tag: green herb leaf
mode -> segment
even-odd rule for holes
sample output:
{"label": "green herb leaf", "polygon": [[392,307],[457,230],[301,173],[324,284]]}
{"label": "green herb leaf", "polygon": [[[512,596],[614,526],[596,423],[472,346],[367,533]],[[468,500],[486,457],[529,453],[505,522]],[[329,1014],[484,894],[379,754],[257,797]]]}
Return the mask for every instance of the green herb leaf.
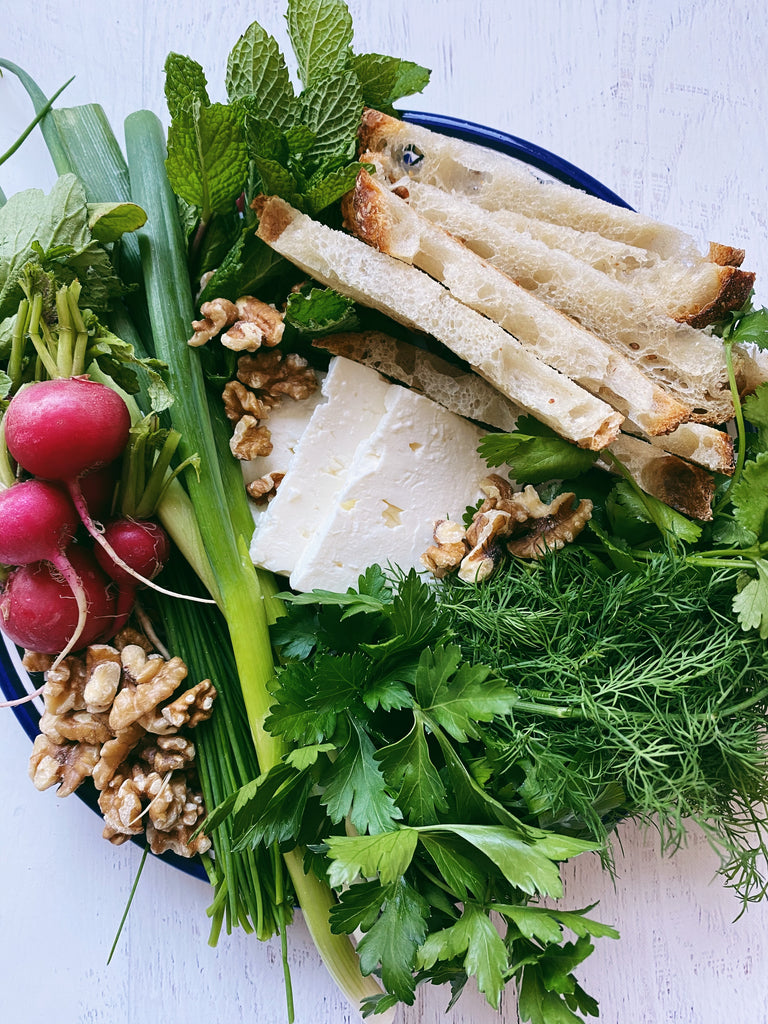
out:
{"label": "green herb leaf", "polygon": [[748,579],[745,573],[741,575],[739,588],[733,599],[733,609],[743,630],[758,629],[762,639],[768,639],[768,561],[762,558],[755,561],[755,567],[757,571],[756,578]]}
{"label": "green herb leaf", "polygon": [[396,803],[411,824],[417,825],[437,823],[439,811],[446,811],[448,806],[446,790],[438,771],[431,759],[422,717],[417,710],[411,731],[399,741],[382,748],[375,755],[389,786],[395,794]]}
{"label": "green herb leaf", "polygon": [[358,876],[370,878],[378,875],[384,885],[395,881],[405,874],[413,858],[418,842],[419,835],[415,829],[399,826],[390,831],[368,836],[333,836],[326,840],[330,861],[329,876],[332,886],[339,887],[353,883]]}
{"label": "green herb leaf", "polygon": [[212,214],[229,211],[242,191],[247,172],[248,156],[239,119],[235,108],[222,104],[205,105],[196,97],[179,109],[171,124],[168,134],[168,155],[166,167],[173,190],[186,201],[199,209],[203,220],[209,219]]}
{"label": "green herb leaf", "polygon": [[429,83],[430,71],[416,63],[389,56],[373,53],[354,55],[351,65],[360,80],[365,104],[388,113],[393,113],[393,105],[398,99],[421,92]]}
{"label": "green herb leaf", "polygon": [[754,533],[760,541],[765,540],[768,535],[768,452],[762,452],[753,460],[746,462],[740,478],[731,491],[731,496],[736,520],[741,527]]}
{"label": "green herb leaf", "polygon": [[318,336],[343,330],[354,330],[358,325],[355,302],[330,288],[312,288],[308,295],[297,291],[288,297],[285,313],[285,321],[302,333],[307,333]]}
{"label": "green herb leaf", "polygon": [[339,753],[329,773],[322,798],[332,822],[337,823],[348,817],[357,832],[380,833],[394,828],[397,820],[403,815],[387,791],[386,782],[378,765],[374,759],[375,748],[370,738],[357,721],[353,720],[348,741]]}
{"label": "green herb leaf", "polygon": [[203,67],[190,57],[172,52],[167,56],[165,64],[165,96],[171,118],[175,118],[195,100],[207,106],[210,102],[207,90],[207,83]]}
{"label": "green herb leaf", "polygon": [[498,714],[510,713],[515,703],[515,698],[504,682],[498,679],[489,679],[490,669],[484,665],[472,665],[463,661],[461,649],[455,645],[446,645],[434,651],[424,650],[420,658],[415,682],[416,698],[422,709],[437,722],[458,742],[465,743],[470,737],[479,739],[480,733],[476,723],[490,721]]}
{"label": "green herb leaf", "polygon": [[451,960],[461,956],[467,974],[476,977],[478,988],[485,996],[491,1006],[498,1010],[508,968],[508,954],[502,938],[486,912],[476,904],[470,903],[465,906],[461,917],[454,925],[429,935],[418,951],[417,964],[424,968],[431,968],[439,960]]}
{"label": "green herb leaf", "polygon": [[553,479],[568,479],[579,476],[590,468],[599,457],[599,453],[582,449],[558,437],[543,437],[517,432],[504,434],[489,434],[482,438],[477,450],[490,467],[510,466],[511,474],[517,480],[534,485]]}
{"label": "green herb leaf", "polygon": [[380,965],[382,985],[402,1002],[410,1005],[414,1002],[415,981],[413,970],[417,949],[424,940],[427,930],[428,902],[404,879],[399,879],[383,889],[382,909],[378,918],[358,943],[357,948],[362,974],[372,974]]}
{"label": "green herb leaf", "polygon": [[305,198],[307,210],[313,217],[341,198],[354,187],[361,165],[358,161],[335,169],[326,174],[320,181],[308,188]]}
{"label": "green herb leaf", "polygon": [[246,97],[252,98],[260,116],[282,127],[289,123],[294,111],[295,95],[286,64],[277,42],[257,22],[253,22],[240,37],[232,49],[227,59],[226,82],[227,95],[231,103]]}
{"label": "green herb leaf", "polygon": [[558,897],[562,896],[562,885],[557,865],[538,849],[535,842],[529,843],[515,830],[501,826],[465,825],[452,824],[432,827],[429,831],[445,831],[462,838],[486,856],[499,868],[510,883],[530,895],[540,894]]}
{"label": "green herb leaf", "polygon": [[353,37],[352,19],[346,4],[341,0],[289,0],[287,14],[288,32],[297,61],[300,78],[306,89],[321,79],[335,74],[345,68],[348,61]]}
{"label": "green herb leaf", "polygon": [[344,71],[320,80],[304,91],[300,97],[301,115],[300,120],[316,135],[310,154],[313,165],[318,165],[329,159],[349,161],[355,159],[356,135],[363,109],[363,96],[357,76],[351,71]]}
{"label": "green herb leaf", "polygon": [[101,243],[109,243],[117,241],[125,233],[134,231],[143,226],[146,221],[146,214],[140,207],[132,203],[101,203],[97,204],[88,204],[88,226],[94,238]]}
{"label": "green herb leaf", "polygon": [[743,402],[743,409],[744,417],[752,427],[756,428],[758,437],[758,451],[768,450],[768,383],[763,383],[752,394],[747,396]]}

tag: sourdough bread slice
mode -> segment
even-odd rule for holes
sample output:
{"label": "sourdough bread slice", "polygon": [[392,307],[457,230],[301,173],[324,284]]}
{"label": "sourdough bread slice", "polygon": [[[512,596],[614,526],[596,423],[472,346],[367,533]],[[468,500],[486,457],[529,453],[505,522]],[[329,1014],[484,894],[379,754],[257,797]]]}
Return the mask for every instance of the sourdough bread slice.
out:
{"label": "sourdough bread slice", "polygon": [[375,110],[366,109],[363,116],[359,133],[360,153],[369,152],[392,181],[404,176],[466,197],[477,205],[489,210],[509,209],[523,211],[529,216],[599,235],[658,253],[661,257],[694,260],[702,257],[696,241],[686,232],[643,216],[630,209],[616,206],[559,182],[542,179],[513,157],[394,118]]}
{"label": "sourdough bread slice", "polygon": [[408,203],[362,169],[353,190],[343,198],[344,226],[375,248],[413,265],[440,281],[457,299],[501,325],[529,351],[629,417],[648,435],[667,434],[689,417],[690,407],[671,396],[619,351],[525,289],[451,235],[412,209]]}
{"label": "sourdough bread slice", "polygon": [[[548,304],[579,321],[582,326],[619,349],[648,376],[693,409],[691,419],[718,425],[734,416],[724,352],[720,339],[649,309],[640,292],[560,250],[551,249],[542,242],[499,223],[494,214],[480,208],[465,198],[419,182],[408,182],[408,206],[463,241],[468,247]],[[743,349],[734,347],[735,368],[739,385],[758,372]]]}
{"label": "sourdough bread slice", "polygon": [[[623,433],[611,445],[610,450],[622,463],[642,489],[683,514],[702,521],[712,520],[712,502],[715,491],[715,481],[711,474],[638,438]],[[610,461],[601,459],[597,462],[608,470],[614,471]]]}
{"label": "sourdough bread slice", "polygon": [[386,378],[430,398],[448,410],[483,426],[493,427],[505,432],[513,431],[523,410],[480,376],[466,371],[433,353],[379,331],[369,330],[360,332],[341,332],[314,340],[313,346],[373,368]]}
{"label": "sourdough bread slice", "polygon": [[587,449],[600,450],[615,438],[625,417],[525,350],[518,341],[493,322],[463,305],[428,275],[366,245],[363,241],[323,224],[299,212],[278,197],[261,197],[255,205],[259,218],[258,236],[314,279],[367,306],[376,308],[400,323],[436,338],[513,400],[564,437]]}
{"label": "sourdough bread slice", "polygon": [[[436,186],[497,214],[500,219],[551,247],[561,249],[605,272],[629,275],[647,294],[656,310],[697,327],[709,325],[728,311],[741,308],[751,292],[755,275],[740,269],[739,249],[712,243],[705,254],[690,234],[556,181],[542,180],[521,162],[509,156],[411,124],[370,109],[364,112],[359,133],[361,158],[375,162],[393,182],[402,177]],[[652,272],[644,276],[640,271],[644,268]]]}

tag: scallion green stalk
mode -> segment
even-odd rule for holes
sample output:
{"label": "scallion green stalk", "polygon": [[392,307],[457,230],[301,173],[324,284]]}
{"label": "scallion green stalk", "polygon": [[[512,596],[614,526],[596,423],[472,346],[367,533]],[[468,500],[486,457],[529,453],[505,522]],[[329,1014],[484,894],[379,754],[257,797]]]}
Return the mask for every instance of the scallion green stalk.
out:
{"label": "scallion green stalk", "polygon": [[[139,111],[126,118],[125,131],[132,197],[147,213],[147,223],[138,233],[146,294],[157,356],[169,365],[169,384],[176,398],[170,414],[189,454],[196,451],[201,459],[199,479],[189,479],[189,490],[207,552],[219,585],[221,608],[229,628],[238,673],[260,769],[264,773],[279,762],[284,752],[282,743],[265,730],[264,724],[272,699],[269,690],[274,668],[264,591],[248,555],[249,536],[244,535],[245,514],[237,510],[237,501],[247,502],[241,482],[231,494],[226,491],[200,365],[187,341],[194,315],[184,242],[174,197],[165,172],[166,149],[164,131],[159,119],[150,111]],[[382,992],[375,980],[360,973],[358,958],[347,936],[332,934],[328,914],[334,898],[329,887],[314,876],[305,874],[301,852],[295,849],[285,859],[299,903],[316,945],[334,979],[356,1007],[365,998]]]}

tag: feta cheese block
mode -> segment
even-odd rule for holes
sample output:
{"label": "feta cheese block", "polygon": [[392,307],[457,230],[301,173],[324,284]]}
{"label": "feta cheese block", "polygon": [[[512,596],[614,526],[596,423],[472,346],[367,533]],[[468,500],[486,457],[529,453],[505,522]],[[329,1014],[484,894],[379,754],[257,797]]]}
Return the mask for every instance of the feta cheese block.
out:
{"label": "feta cheese block", "polygon": [[250,555],[256,565],[280,574],[290,574],[314,532],[333,508],[359,444],[373,432],[385,410],[384,400],[390,386],[375,371],[346,359],[337,357],[332,360],[322,386],[322,401],[317,404],[293,450],[286,473],[275,495],[259,518],[251,543]]}
{"label": "feta cheese block", "polygon": [[310,540],[301,539],[302,551],[289,577],[294,590],[307,591],[318,588],[342,591],[356,584],[360,574],[372,563],[424,570],[419,557],[432,544],[434,523],[441,518],[461,519],[466,507],[480,497],[479,483],[489,472],[476,450],[484,431],[427,398],[394,383],[386,388],[385,410],[375,428],[359,446],[345,476],[345,482],[328,507],[324,522],[318,523]]}

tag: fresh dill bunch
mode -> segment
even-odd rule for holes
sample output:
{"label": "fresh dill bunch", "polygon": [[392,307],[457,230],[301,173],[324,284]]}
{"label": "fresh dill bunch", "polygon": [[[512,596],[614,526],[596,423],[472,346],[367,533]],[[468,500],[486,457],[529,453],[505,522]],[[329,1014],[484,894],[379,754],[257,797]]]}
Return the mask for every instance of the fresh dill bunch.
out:
{"label": "fresh dill bunch", "polygon": [[768,703],[768,649],[756,632],[744,632],[732,615],[734,571],[702,571],[673,556],[658,556],[632,573],[597,573],[587,551],[573,546],[534,563],[514,562],[478,587],[449,577],[440,588],[441,606],[451,614],[456,639],[468,661],[482,662],[514,688],[519,700],[513,712],[490,726],[486,740],[486,770],[494,772],[496,791],[518,801],[538,825],[605,840],[623,817],[656,822],[664,851],[671,852],[684,842],[689,822],[699,825],[721,858],[721,872],[744,900],[761,898],[768,890],[760,865],[765,856],[767,823],[762,805],[768,797],[768,751],[764,743]]}

